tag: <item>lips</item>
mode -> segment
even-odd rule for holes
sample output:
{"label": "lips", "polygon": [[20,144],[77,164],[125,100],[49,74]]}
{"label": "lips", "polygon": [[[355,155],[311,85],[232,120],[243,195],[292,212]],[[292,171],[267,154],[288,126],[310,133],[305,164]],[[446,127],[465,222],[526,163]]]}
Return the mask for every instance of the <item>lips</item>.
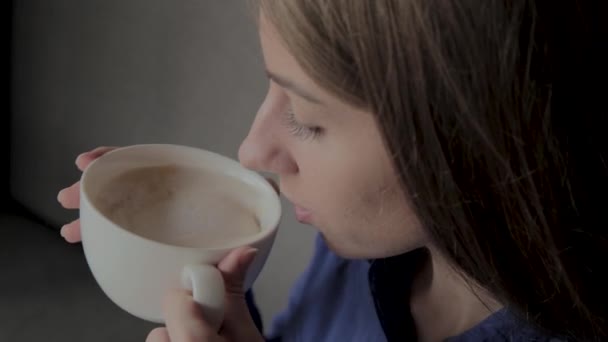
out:
{"label": "lips", "polygon": [[301,206],[297,204],[293,201],[290,198],[285,192],[282,192],[282,194],[287,200],[293,204],[295,212],[296,219],[301,223],[308,224],[312,224],[312,211]]}
{"label": "lips", "polygon": [[312,212],[309,210],[305,208],[301,207],[297,205],[294,205],[295,211],[295,215],[297,220],[302,223],[309,224],[312,222]]}

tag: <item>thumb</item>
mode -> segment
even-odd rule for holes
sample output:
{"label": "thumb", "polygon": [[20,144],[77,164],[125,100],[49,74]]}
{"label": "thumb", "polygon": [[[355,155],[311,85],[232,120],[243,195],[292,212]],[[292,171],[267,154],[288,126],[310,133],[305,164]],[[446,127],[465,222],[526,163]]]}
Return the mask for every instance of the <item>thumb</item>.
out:
{"label": "thumb", "polygon": [[246,246],[237,249],[229,253],[218,265],[218,269],[222,274],[225,284],[228,300],[232,297],[244,297],[244,283],[247,272],[250,265],[253,261],[258,251],[257,249]]}

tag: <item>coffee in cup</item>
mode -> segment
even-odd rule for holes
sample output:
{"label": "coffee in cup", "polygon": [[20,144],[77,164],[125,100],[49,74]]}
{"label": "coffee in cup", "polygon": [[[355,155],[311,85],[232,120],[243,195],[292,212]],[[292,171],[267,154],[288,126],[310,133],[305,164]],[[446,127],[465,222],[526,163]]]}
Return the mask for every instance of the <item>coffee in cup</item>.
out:
{"label": "coffee in cup", "polygon": [[255,199],[257,189],[232,177],[220,174],[214,174],[199,168],[181,166],[174,164],[168,164],[130,169],[108,180],[102,191],[97,194],[95,202],[99,211],[116,224],[136,234],[149,239],[172,245],[188,247],[215,247],[236,244],[260,232],[259,222],[252,209],[246,205]]}

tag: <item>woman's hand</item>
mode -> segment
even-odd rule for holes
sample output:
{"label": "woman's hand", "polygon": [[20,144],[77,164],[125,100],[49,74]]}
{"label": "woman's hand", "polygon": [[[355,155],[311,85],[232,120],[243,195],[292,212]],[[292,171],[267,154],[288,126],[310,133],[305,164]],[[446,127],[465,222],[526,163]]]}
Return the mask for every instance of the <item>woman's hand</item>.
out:
{"label": "woman's hand", "polygon": [[[80,201],[80,181],[77,182],[67,188],[61,190],[58,195],[58,200],[65,209],[79,209]],[[81,154],[76,158],[76,165],[80,171],[84,171],[92,161],[117,148],[118,147],[99,147],[95,149]],[[61,230],[61,234],[68,242],[72,243],[81,242],[80,220],[76,218],[76,220],[63,226]]]}
{"label": "woman's hand", "polygon": [[263,342],[264,338],[260,334],[249,312],[243,289],[243,283],[248,267],[253,260],[257,251],[250,247],[242,247],[231,252],[219,263],[218,268],[223,276],[226,288],[225,316],[220,331],[216,332],[205,320],[199,305],[194,300],[190,291],[179,289],[170,291],[165,297],[164,308],[166,327],[158,328],[151,331],[145,342],[254,342],[258,341]]}

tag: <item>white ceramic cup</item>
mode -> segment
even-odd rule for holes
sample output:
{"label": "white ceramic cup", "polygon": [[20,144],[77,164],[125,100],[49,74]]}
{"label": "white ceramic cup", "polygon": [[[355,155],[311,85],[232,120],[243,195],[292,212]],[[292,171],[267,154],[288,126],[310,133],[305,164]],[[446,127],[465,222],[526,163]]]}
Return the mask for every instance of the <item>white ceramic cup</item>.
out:
{"label": "white ceramic cup", "polygon": [[[281,216],[281,205],[277,194],[270,184],[258,174],[244,168],[236,161],[211,152],[191,147],[162,144],[149,144],[124,147],[110,152],[92,162],[82,175],[80,195],[80,215],[83,247],[88,264],[97,282],[109,298],[121,308],[142,319],[163,324],[162,299],[170,288],[182,287],[192,290],[195,301],[201,305],[206,320],[215,328],[219,328],[223,319],[225,294],[223,279],[215,265],[232,250],[245,245],[257,248],[259,252],[248,270],[244,285],[248,290],[261,271],[273,244]],[[168,165],[166,164],[202,169],[206,175],[219,175],[233,177],[236,182],[243,182],[255,189],[257,199],[242,203],[256,215],[261,228],[258,234],[232,244],[208,248],[175,246],[142,237],[114,223],[100,212],[95,203],[96,195],[104,191],[104,184],[120,174],[135,168]]]}

